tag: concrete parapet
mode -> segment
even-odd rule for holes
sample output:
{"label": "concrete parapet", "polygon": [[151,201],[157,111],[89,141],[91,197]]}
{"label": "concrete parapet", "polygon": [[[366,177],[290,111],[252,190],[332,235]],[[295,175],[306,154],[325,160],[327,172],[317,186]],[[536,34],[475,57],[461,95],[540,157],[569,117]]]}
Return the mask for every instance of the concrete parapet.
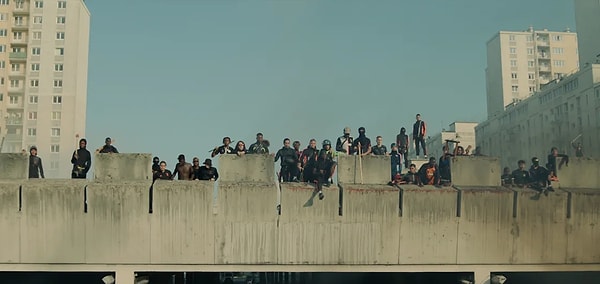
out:
{"label": "concrete parapet", "polygon": [[568,263],[600,263],[600,245],[597,244],[600,239],[600,190],[596,189],[569,189],[570,199],[570,215],[567,221],[568,226],[566,231],[568,239],[567,260]]}
{"label": "concrete parapet", "polygon": [[536,191],[528,189],[515,189],[516,193],[516,208],[514,222],[511,232],[514,238],[512,263],[519,263],[523,264],[532,263],[545,264],[556,263],[567,263],[567,238],[566,229],[568,194],[561,190],[557,190],[548,194],[548,197]]}
{"label": "concrete parapet", "polygon": [[19,182],[2,181],[0,184],[0,244],[2,244],[2,249],[0,249],[0,263],[20,263],[20,234],[19,230],[20,226],[19,212],[21,208],[19,200],[20,184]]}
{"label": "concrete parapet", "polygon": [[100,181],[106,180],[131,181],[152,180],[152,172],[151,168],[152,160],[152,155],[145,153],[96,153],[93,163],[94,173],[94,179]]}
{"label": "concrete parapet", "polygon": [[273,183],[275,179],[274,161],[274,157],[268,154],[248,154],[243,156],[231,155],[219,155],[219,182],[248,182]]}
{"label": "concrete parapet", "polygon": [[153,212],[151,216],[151,263],[161,263],[214,264],[214,238],[213,194],[214,181],[176,181],[168,182],[158,181],[153,187]]}
{"label": "concrete parapet", "polygon": [[27,154],[17,153],[0,153],[0,180],[13,179],[27,179],[29,176],[28,169],[29,163],[29,159]]}
{"label": "concrete parapet", "polygon": [[21,263],[84,263],[86,254],[85,247],[85,202],[84,195],[86,180],[35,180],[23,182],[22,187],[21,241]]}
{"label": "concrete parapet", "polygon": [[560,188],[573,189],[585,188],[590,189],[594,188],[596,189],[600,189],[600,160],[588,158],[571,158],[568,165],[564,164],[561,167],[557,168],[557,176],[560,178],[558,183]]}
{"label": "concrete parapet", "polygon": [[399,210],[400,206],[400,191],[397,187],[381,185],[377,186],[371,185],[363,185],[343,184],[343,213],[341,235],[341,263],[346,264],[399,264],[400,224]]}
{"label": "concrete parapet", "polygon": [[477,264],[512,263],[513,232],[511,229],[513,226],[513,213],[514,191],[506,188],[459,188],[460,196],[460,214],[458,232],[458,250],[457,262],[460,264]]}
{"label": "concrete parapet", "polygon": [[340,155],[338,158],[338,164],[337,168],[338,176],[338,182],[348,184],[378,184],[383,185],[388,183],[391,179],[391,161],[389,156],[364,156],[360,157],[356,155]]}
{"label": "concrete parapet", "polygon": [[278,216],[277,205],[278,187],[273,183],[252,183],[226,182],[219,179],[217,203],[218,211],[215,224],[215,263],[220,264],[264,264],[277,262],[277,222]]}
{"label": "concrete parapet", "polygon": [[457,257],[457,244],[458,226],[457,207],[458,191],[449,187],[439,188],[432,186],[419,187],[412,185],[401,185],[401,212],[399,264],[455,264]]}
{"label": "concrete parapet", "polygon": [[281,214],[279,222],[278,264],[335,264],[340,263],[340,227],[339,204],[339,188],[335,186],[322,188],[325,195],[324,200],[319,200],[313,185],[304,183],[281,183]]}
{"label": "concrete parapet", "polygon": [[458,156],[456,157],[452,157],[451,164],[451,176],[453,185],[461,187],[494,187],[501,186],[501,178],[502,172],[499,159],[494,157],[476,156]]}

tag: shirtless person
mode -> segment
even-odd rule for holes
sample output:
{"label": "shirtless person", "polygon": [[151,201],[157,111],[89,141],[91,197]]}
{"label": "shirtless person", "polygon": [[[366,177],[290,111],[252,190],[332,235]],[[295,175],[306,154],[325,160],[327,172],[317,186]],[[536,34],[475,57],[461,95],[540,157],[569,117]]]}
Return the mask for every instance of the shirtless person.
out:
{"label": "shirtless person", "polygon": [[185,160],[185,156],[181,153],[178,157],[179,164],[176,164],[175,168],[173,172],[173,179],[176,175],[178,176],[178,180],[192,180],[192,176],[193,174],[192,170],[192,166],[191,164],[186,162]]}

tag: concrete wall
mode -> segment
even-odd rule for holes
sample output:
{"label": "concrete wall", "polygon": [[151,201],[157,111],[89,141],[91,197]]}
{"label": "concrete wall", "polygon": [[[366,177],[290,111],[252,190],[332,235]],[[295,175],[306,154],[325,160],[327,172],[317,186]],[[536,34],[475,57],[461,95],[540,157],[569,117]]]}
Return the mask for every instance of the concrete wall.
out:
{"label": "concrete wall", "polygon": [[94,178],[99,181],[108,180],[152,180],[152,172],[151,168],[152,162],[152,154],[134,153],[96,153],[93,162],[94,174]]}
{"label": "concrete wall", "polygon": [[500,165],[499,159],[494,157],[474,156],[458,156],[451,159],[451,170],[452,184],[456,186],[463,187],[475,186],[482,187],[486,187],[501,186],[501,179],[502,171]]}
{"label": "concrete wall", "polygon": [[0,250],[0,263],[18,263],[20,260],[20,251],[19,251],[21,242],[19,229],[20,223],[19,213],[20,209],[19,202],[19,195],[20,183],[16,182],[0,181],[0,244],[3,244]]}
{"label": "concrete wall", "polygon": [[0,153],[0,180],[15,179],[28,179],[28,174],[29,156],[25,154],[17,153]]}
{"label": "concrete wall", "polygon": [[274,157],[267,154],[249,154],[244,156],[230,155],[219,155],[219,181],[228,182],[251,182],[270,183],[274,182],[275,177],[274,162]]}
{"label": "concrete wall", "polygon": [[559,178],[559,187],[568,189],[583,188],[591,189],[592,188],[600,188],[600,160],[587,158],[569,158],[569,165],[564,165],[557,169],[557,175]]}
{"label": "concrete wall", "polygon": [[[600,247],[597,243],[600,238],[600,230],[598,229],[600,222],[600,195],[598,189],[572,189],[568,190],[571,198],[571,212],[567,222],[567,261],[570,263],[600,263]],[[595,243],[596,245],[586,245]]]}
{"label": "concrete wall", "polygon": [[[360,158],[355,155],[340,155],[338,158],[337,174],[338,172],[338,183],[357,184],[387,184],[391,179],[391,162],[389,156],[364,156]],[[361,169],[361,163],[362,165],[362,172]]]}

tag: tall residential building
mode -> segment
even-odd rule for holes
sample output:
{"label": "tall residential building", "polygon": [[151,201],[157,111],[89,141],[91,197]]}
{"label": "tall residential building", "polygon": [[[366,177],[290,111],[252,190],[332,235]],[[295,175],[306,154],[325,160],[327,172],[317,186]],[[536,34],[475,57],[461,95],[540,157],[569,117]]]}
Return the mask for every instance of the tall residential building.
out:
{"label": "tall residential building", "polygon": [[90,14],[83,0],[0,0],[0,134],[3,139],[1,153],[28,151],[32,145],[37,146],[39,155],[43,160],[44,169],[47,177],[56,178],[65,178],[70,176],[71,167],[70,158],[76,146],[76,135],[85,136]]}
{"label": "tall residential building", "polygon": [[486,76],[488,117],[493,117],[501,113],[509,105],[528,98],[534,92],[540,90],[541,86],[553,80],[578,71],[578,53],[577,34],[569,31],[561,32],[544,30],[537,31],[530,27],[526,32],[501,31],[487,42],[487,63]]}
{"label": "tall residential building", "polygon": [[588,63],[599,64],[600,62],[600,0],[575,0],[575,7],[576,21],[579,44],[579,59],[582,66]]}
{"label": "tall residential building", "polygon": [[[437,134],[428,138],[426,144],[429,156],[439,158],[442,154],[442,148],[445,144],[446,140],[460,141],[459,146],[462,146],[465,150],[469,146],[471,146],[470,154],[474,153],[475,147],[476,147],[475,130],[477,123],[473,122],[455,122],[449,125],[449,130],[443,130]],[[449,144],[450,148],[449,151],[453,153],[455,144]]]}

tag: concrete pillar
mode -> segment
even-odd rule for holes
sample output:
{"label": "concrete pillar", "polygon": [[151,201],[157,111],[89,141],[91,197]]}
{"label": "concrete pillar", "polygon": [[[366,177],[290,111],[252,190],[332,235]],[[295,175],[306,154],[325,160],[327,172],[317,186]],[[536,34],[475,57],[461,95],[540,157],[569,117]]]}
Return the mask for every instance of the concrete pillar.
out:
{"label": "concrete pillar", "polygon": [[474,271],[474,284],[489,284],[490,282],[489,283],[491,273],[489,270],[481,269],[483,270],[478,270]]}
{"label": "concrete pillar", "polygon": [[115,271],[115,283],[118,284],[135,284],[135,272],[133,269],[125,267],[118,267]]}

